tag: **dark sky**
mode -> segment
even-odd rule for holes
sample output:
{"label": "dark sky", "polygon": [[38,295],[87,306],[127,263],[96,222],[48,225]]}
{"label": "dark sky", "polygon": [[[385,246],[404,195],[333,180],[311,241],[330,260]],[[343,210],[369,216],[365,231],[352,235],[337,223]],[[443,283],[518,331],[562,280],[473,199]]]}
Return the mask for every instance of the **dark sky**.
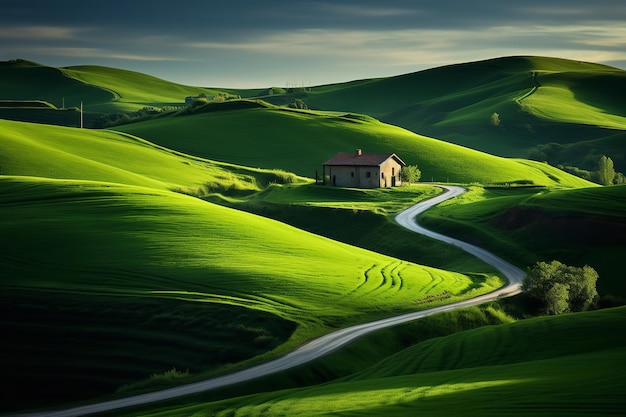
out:
{"label": "dark sky", "polygon": [[342,1],[214,0],[89,1],[3,0],[0,4],[0,60],[23,58],[51,66],[102,65],[139,71],[184,84],[223,87],[258,87],[329,83],[400,74],[443,65],[510,55],[544,55],[602,63],[626,68],[626,3],[622,0],[514,0],[429,0]]}

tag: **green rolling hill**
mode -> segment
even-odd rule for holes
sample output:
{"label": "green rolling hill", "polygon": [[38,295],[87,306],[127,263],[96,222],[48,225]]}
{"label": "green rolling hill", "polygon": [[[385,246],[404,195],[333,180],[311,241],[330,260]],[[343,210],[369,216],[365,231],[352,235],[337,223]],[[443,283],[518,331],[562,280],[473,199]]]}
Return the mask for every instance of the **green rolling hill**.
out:
{"label": "green rolling hill", "polygon": [[[273,356],[321,333],[353,323],[466,298],[501,286],[501,280],[491,275],[471,276],[430,268],[330,240],[278,222],[204,201],[172,190],[195,194],[218,191],[232,195],[251,194],[284,177],[285,173],[246,168],[188,156],[119,132],[87,130],[0,120],[3,147],[0,159],[1,260],[3,267],[0,303],[2,333],[11,343],[2,350],[3,388],[13,400],[3,403],[3,411],[28,406],[41,406],[109,394],[122,386],[146,380],[149,387],[156,384],[148,377],[175,369],[190,372],[186,380],[273,351]],[[40,382],[35,403],[29,388],[33,379]],[[253,341],[239,348],[242,338]]]}
{"label": "green rolling hill", "polygon": [[127,132],[163,146],[206,158],[255,167],[282,169],[313,178],[316,172],[321,176],[322,163],[338,152],[361,148],[366,152],[396,153],[408,164],[417,164],[421,170],[423,180],[491,183],[523,182],[538,185],[573,187],[591,185],[587,182],[542,163],[498,157],[416,134],[409,131],[366,117],[350,114],[288,110],[253,102],[251,108],[231,108],[227,106],[220,112],[220,106],[208,105],[206,111],[200,110],[190,115],[167,117],[115,127],[116,130]]}
{"label": "green rolling hill", "polygon": [[124,416],[253,415],[275,416],[288,415],[315,416],[412,416],[416,415],[441,416],[455,415],[462,416],[526,415],[541,416],[569,415],[578,416],[619,414],[626,405],[625,399],[621,394],[621,372],[626,355],[624,333],[614,331],[626,324],[626,311],[624,307],[600,311],[531,319],[519,322],[479,328],[421,342],[353,375],[328,383],[305,388],[284,390],[211,402],[197,398],[187,404],[175,406],[153,406],[137,412],[128,412]]}
{"label": "green rolling hill", "polygon": [[[194,380],[278,355],[318,334],[354,323],[469,297],[502,285],[491,269],[457,258],[458,253],[400,231],[389,220],[394,212],[436,192],[430,187],[363,191],[318,187],[310,183],[323,162],[338,151],[393,152],[422,169],[422,179],[471,184],[471,193],[428,214],[423,220],[429,226],[489,248],[523,266],[539,260],[559,259],[570,264],[589,263],[600,272],[599,291],[619,304],[626,295],[620,268],[624,245],[624,186],[600,187],[541,162],[520,159],[525,156],[592,169],[599,154],[609,155],[623,171],[625,72],[601,65],[538,57],[511,57],[433,69],[403,76],[350,82],[262,97],[266,90],[209,89],[183,86],[131,71],[100,67],[49,68],[23,60],[0,64],[0,118],[31,121],[39,124],[0,120],[0,255],[3,271],[0,287],[0,329],[6,342],[0,364],[5,378],[1,388],[11,400],[2,402],[1,412],[138,392]],[[336,382],[304,389],[261,394],[218,402],[151,409],[169,415],[290,414],[309,415],[412,415],[416,409],[430,414],[523,415],[532,406],[535,415],[614,414],[623,409],[620,377],[624,358],[623,308],[552,318],[542,318],[455,334],[425,342],[415,331],[388,330],[411,348]],[[249,98],[169,112],[109,130],[83,130],[46,124],[76,126],[77,106],[83,100],[89,121],[106,114],[182,104],[185,95],[233,93]],[[304,377],[290,376],[295,383],[316,383],[314,363]],[[315,111],[280,108],[300,97]],[[354,364],[374,350],[355,346]],[[329,360],[330,367],[348,368],[354,362]],[[32,380],[42,384],[33,399]],[[283,223],[228,207],[276,218]],[[495,111],[501,124],[490,123]]]}
{"label": "green rolling hill", "polygon": [[581,266],[590,265],[600,273],[598,288],[602,296],[610,295],[622,300],[626,299],[626,284],[623,279],[622,257],[626,249],[626,185],[607,187],[599,187],[552,191],[492,189],[477,188],[467,196],[443,207],[436,208],[425,214],[421,220],[424,225],[464,240],[472,241],[522,265],[529,265],[538,261],[560,260],[567,264]]}
{"label": "green rolling hill", "polygon": [[[83,100],[89,124],[95,125],[102,114],[133,111],[146,107],[183,106],[185,96],[203,93],[210,97],[222,93],[230,93],[253,99],[259,98],[278,105],[286,105],[300,98],[312,109],[366,114],[382,121],[420,134],[500,156],[527,158],[594,171],[601,155],[611,156],[618,171],[626,171],[624,155],[626,112],[618,98],[626,94],[626,72],[617,68],[591,63],[544,57],[517,56],[447,66],[398,76],[289,90],[266,96],[271,89],[240,90],[224,88],[215,89],[185,86],[135,72],[105,67],[87,66],[52,68],[21,60],[0,63],[0,100],[46,100],[60,107],[64,97],[67,107],[77,107]],[[76,116],[56,112],[4,110],[0,108],[0,116],[17,120],[45,122],[76,126]],[[495,126],[491,119],[495,112],[498,116]]]}
{"label": "green rolling hill", "polygon": [[[626,94],[626,71],[591,63],[543,57],[507,57],[442,67],[399,76],[316,87],[302,91],[295,91],[283,96],[268,96],[263,99],[276,103],[285,104],[298,97],[313,109],[348,111],[367,114],[388,123],[403,127],[417,133],[498,155],[534,158],[554,164],[564,164],[592,170],[602,154],[611,155],[620,171],[626,169],[623,150],[626,143],[626,110],[618,98]],[[498,113],[500,122],[496,127],[491,123],[492,113]]]}
{"label": "green rolling hill", "polygon": [[184,106],[186,96],[194,96],[203,93],[209,96],[215,95],[219,90],[180,85],[144,74],[126,70],[94,66],[83,66],[63,68],[54,68],[23,60],[0,62],[0,100],[45,100],[62,109],[63,102],[66,108],[77,107],[83,102],[85,111],[97,113],[112,113],[136,110],[148,106]]}

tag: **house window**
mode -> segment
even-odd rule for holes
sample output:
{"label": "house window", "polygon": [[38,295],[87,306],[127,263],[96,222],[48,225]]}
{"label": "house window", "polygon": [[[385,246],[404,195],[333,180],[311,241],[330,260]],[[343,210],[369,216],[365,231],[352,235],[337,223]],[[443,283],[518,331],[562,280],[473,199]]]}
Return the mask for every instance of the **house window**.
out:
{"label": "house window", "polygon": [[369,177],[367,178],[371,177],[371,172],[369,171],[366,172],[366,177]]}
{"label": "house window", "polygon": [[384,179],[385,175],[384,177],[384,172],[381,172],[381,178]]}
{"label": "house window", "polygon": [[354,177],[354,172],[351,172],[351,177]]}

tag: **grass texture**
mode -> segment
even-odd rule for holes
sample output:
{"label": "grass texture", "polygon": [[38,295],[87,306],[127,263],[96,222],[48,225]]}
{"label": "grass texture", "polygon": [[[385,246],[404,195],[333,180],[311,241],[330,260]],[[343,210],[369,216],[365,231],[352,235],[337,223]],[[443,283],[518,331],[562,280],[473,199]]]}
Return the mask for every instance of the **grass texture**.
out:
{"label": "grass texture", "polygon": [[497,183],[525,181],[540,185],[571,187],[590,185],[589,183],[544,164],[528,161],[502,158],[415,134],[409,131],[371,119],[355,118],[345,114],[341,115],[315,112],[290,111],[283,109],[262,107],[253,109],[229,111],[214,111],[190,116],[165,118],[116,127],[116,129],[141,137],[163,146],[206,158],[255,167],[282,169],[313,178],[317,172],[321,179],[322,163],[340,151],[352,151],[358,147],[365,152],[396,153],[408,164],[417,164],[422,172],[422,180],[461,182]]}
{"label": "grass texture", "polygon": [[[194,355],[209,354],[216,348],[203,334],[185,336],[194,340],[173,357],[166,348],[147,355],[146,350],[181,340],[176,327],[179,319],[191,326],[199,319],[190,314],[201,306],[234,306],[228,324],[220,323],[221,327],[244,325],[250,320],[258,326],[247,332],[261,338],[259,348],[271,349],[291,338],[285,348],[332,329],[367,320],[454,301],[491,290],[502,284],[496,277],[475,283],[464,275],[421,266],[326,239],[277,222],[168,191],[119,184],[4,176],[0,180],[3,281],[3,310],[11,313],[3,319],[3,333],[16,342],[5,356],[6,382],[19,378],[41,378],[60,383],[77,377],[88,390],[91,381],[108,380],[109,388],[132,382],[140,370],[149,373],[189,367]],[[217,332],[212,337],[220,337],[219,345],[230,346],[234,352],[226,358],[250,357],[249,347],[239,348],[242,332]],[[154,301],[163,299],[189,313],[174,316]],[[130,310],[135,311],[121,329],[115,318]],[[218,365],[202,361],[193,367],[194,371],[206,371]],[[170,324],[159,330],[159,316],[169,317]],[[134,332],[157,332],[143,339]],[[249,310],[241,323],[238,317],[242,308]],[[18,336],[28,328],[27,341]],[[127,343],[121,351],[109,347]],[[132,370],[119,367],[133,361]],[[142,328],[143,319],[152,324]],[[51,323],[42,325],[45,316]],[[25,388],[13,383],[13,389]]]}
{"label": "grass texture", "polygon": [[607,187],[596,187],[566,190],[486,188],[478,187],[467,195],[425,213],[420,220],[426,226],[488,248],[520,265],[530,265],[538,261],[559,260],[567,264],[581,266],[588,264],[599,272],[598,288],[601,295],[611,295],[623,298],[626,294],[621,266],[621,257],[626,247],[626,211],[623,203],[626,199],[626,185]]}
{"label": "grass texture", "polygon": [[417,414],[430,416],[449,415],[470,416],[523,415],[558,416],[562,415],[601,416],[619,414],[626,404],[621,391],[621,372],[626,355],[624,334],[613,330],[624,326],[624,308],[532,319],[509,324],[483,327],[425,341],[402,351],[377,364],[338,381],[306,388],[266,393],[214,402],[164,408],[154,407],[152,412],[142,411],[141,415],[151,416],[172,415],[219,416],[234,415],[373,416],[378,415],[411,416]]}
{"label": "grass texture", "polygon": [[[326,331],[358,322],[463,299],[499,287],[502,281],[491,273],[470,276],[419,265],[327,239],[278,222],[204,201],[172,190],[195,194],[220,192],[238,198],[264,189],[271,195],[282,186],[266,186],[286,173],[216,163],[172,151],[129,135],[110,131],[93,131],[0,120],[3,149],[0,159],[2,258],[2,330],[12,342],[7,346],[3,365],[12,400],[5,407],[44,405],[88,398],[112,392],[126,385],[133,390],[156,386],[161,379],[139,383],[149,377],[178,369],[187,381],[273,350],[274,355]],[[401,191],[381,205],[381,210],[396,210],[414,200],[417,194]],[[38,404],[28,397],[29,381],[42,380]],[[375,210],[376,190],[364,199],[350,198]],[[240,347],[242,339],[252,341]]]}

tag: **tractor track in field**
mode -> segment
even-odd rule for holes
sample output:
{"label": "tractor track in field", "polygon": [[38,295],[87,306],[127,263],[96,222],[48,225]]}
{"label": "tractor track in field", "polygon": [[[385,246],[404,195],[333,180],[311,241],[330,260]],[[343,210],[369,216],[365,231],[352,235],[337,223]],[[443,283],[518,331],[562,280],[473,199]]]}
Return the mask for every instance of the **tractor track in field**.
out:
{"label": "tractor track in field", "polygon": [[463,193],[467,190],[457,186],[435,185],[445,190],[442,194],[421,202],[398,214],[395,219],[398,224],[415,232],[457,246],[496,268],[507,278],[507,284],[499,289],[483,295],[462,301],[429,309],[344,328],[310,341],[290,353],[276,359],[243,370],[206,380],[153,392],[66,409],[45,411],[18,415],[22,417],[74,417],[113,411],[135,406],[143,405],[203,392],[255,379],[296,367],[326,355],[356,339],[372,332],[422,318],[433,314],[471,306],[498,299],[515,295],[521,292],[521,283],[525,274],[522,270],[481,248],[426,229],[417,224],[416,217],[429,208]]}

